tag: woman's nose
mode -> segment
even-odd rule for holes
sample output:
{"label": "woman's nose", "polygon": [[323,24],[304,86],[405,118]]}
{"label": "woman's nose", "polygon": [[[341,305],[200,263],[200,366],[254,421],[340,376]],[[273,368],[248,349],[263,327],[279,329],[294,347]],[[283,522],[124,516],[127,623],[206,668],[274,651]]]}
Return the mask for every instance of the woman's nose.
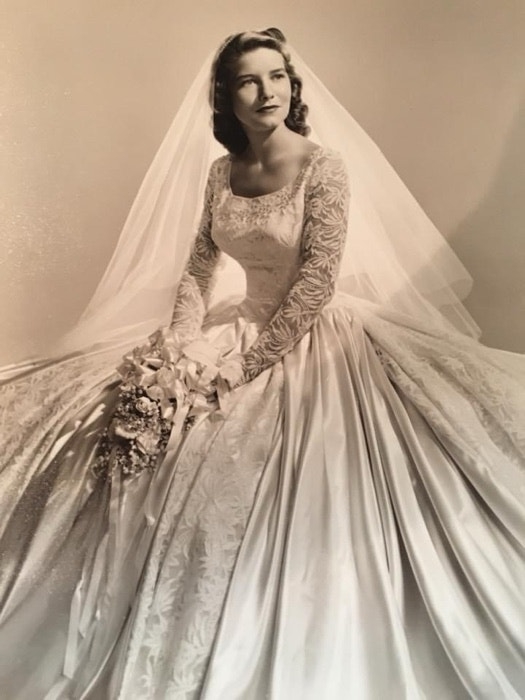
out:
{"label": "woman's nose", "polygon": [[261,81],[260,86],[260,92],[259,96],[261,100],[267,101],[273,97],[272,87],[270,83],[265,81]]}

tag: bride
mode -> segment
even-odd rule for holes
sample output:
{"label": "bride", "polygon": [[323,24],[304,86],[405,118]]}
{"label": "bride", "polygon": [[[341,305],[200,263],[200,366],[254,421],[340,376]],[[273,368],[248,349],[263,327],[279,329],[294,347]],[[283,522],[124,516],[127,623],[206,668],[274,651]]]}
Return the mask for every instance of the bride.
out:
{"label": "bride", "polygon": [[[319,700],[398,698],[522,698],[525,693],[524,514],[525,418],[525,362],[521,356],[482,347],[460,299],[469,283],[465,271],[376,148],[297,56],[292,62],[281,31],[270,29],[229,36],[210,62],[213,135],[228,151],[221,156],[206,135],[209,62],[204,66],[146,176],[105,277],[82,319],[50,360],[3,373],[0,491],[0,688],[12,700],[91,699]],[[194,243],[187,234],[202,193],[205,199]],[[242,293],[239,264],[247,280]]]}

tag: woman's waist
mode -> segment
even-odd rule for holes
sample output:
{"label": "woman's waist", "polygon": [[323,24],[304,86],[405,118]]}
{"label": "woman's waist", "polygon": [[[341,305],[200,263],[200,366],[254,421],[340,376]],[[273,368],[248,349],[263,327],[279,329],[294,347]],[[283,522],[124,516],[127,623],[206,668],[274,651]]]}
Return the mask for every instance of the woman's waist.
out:
{"label": "woman's waist", "polygon": [[[224,300],[210,308],[204,325],[211,325],[234,323],[241,319],[246,322],[262,327],[273,317],[280,307],[287,292],[285,289],[280,295],[264,296],[253,296],[247,293],[244,297],[238,295]],[[327,303],[320,313],[330,313],[340,309],[348,312],[352,299],[344,293],[336,293],[332,299]]]}

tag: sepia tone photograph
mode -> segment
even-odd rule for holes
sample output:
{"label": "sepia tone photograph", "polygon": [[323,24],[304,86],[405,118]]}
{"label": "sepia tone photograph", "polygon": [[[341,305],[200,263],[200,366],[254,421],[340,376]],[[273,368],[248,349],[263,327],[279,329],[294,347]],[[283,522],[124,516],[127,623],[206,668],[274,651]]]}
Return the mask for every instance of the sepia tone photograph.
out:
{"label": "sepia tone photograph", "polygon": [[0,700],[516,700],[525,697],[525,121],[525,6],[521,0],[305,0],[302,4],[221,2],[2,0],[0,49],[2,236],[0,279]]}

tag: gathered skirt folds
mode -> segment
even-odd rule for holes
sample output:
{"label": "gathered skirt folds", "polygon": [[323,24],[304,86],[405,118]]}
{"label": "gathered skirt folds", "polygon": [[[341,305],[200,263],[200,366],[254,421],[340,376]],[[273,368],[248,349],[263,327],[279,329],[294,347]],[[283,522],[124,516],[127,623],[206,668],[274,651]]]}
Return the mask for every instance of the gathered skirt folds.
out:
{"label": "gathered skirt folds", "polygon": [[[97,478],[92,469],[100,435],[110,419],[119,387],[114,367],[125,349],[113,348],[70,357],[28,371],[2,386],[3,423],[0,450],[0,696],[10,700],[246,700],[518,699],[525,697],[525,358],[488,348],[458,334],[415,327],[410,321],[337,296],[323,312],[312,329],[282,361],[233,393],[226,417],[203,416],[173,443],[155,472],[128,479],[115,472],[111,480]],[[239,306],[209,314],[204,333],[220,348],[242,351],[254,340],[260,327]]]}

